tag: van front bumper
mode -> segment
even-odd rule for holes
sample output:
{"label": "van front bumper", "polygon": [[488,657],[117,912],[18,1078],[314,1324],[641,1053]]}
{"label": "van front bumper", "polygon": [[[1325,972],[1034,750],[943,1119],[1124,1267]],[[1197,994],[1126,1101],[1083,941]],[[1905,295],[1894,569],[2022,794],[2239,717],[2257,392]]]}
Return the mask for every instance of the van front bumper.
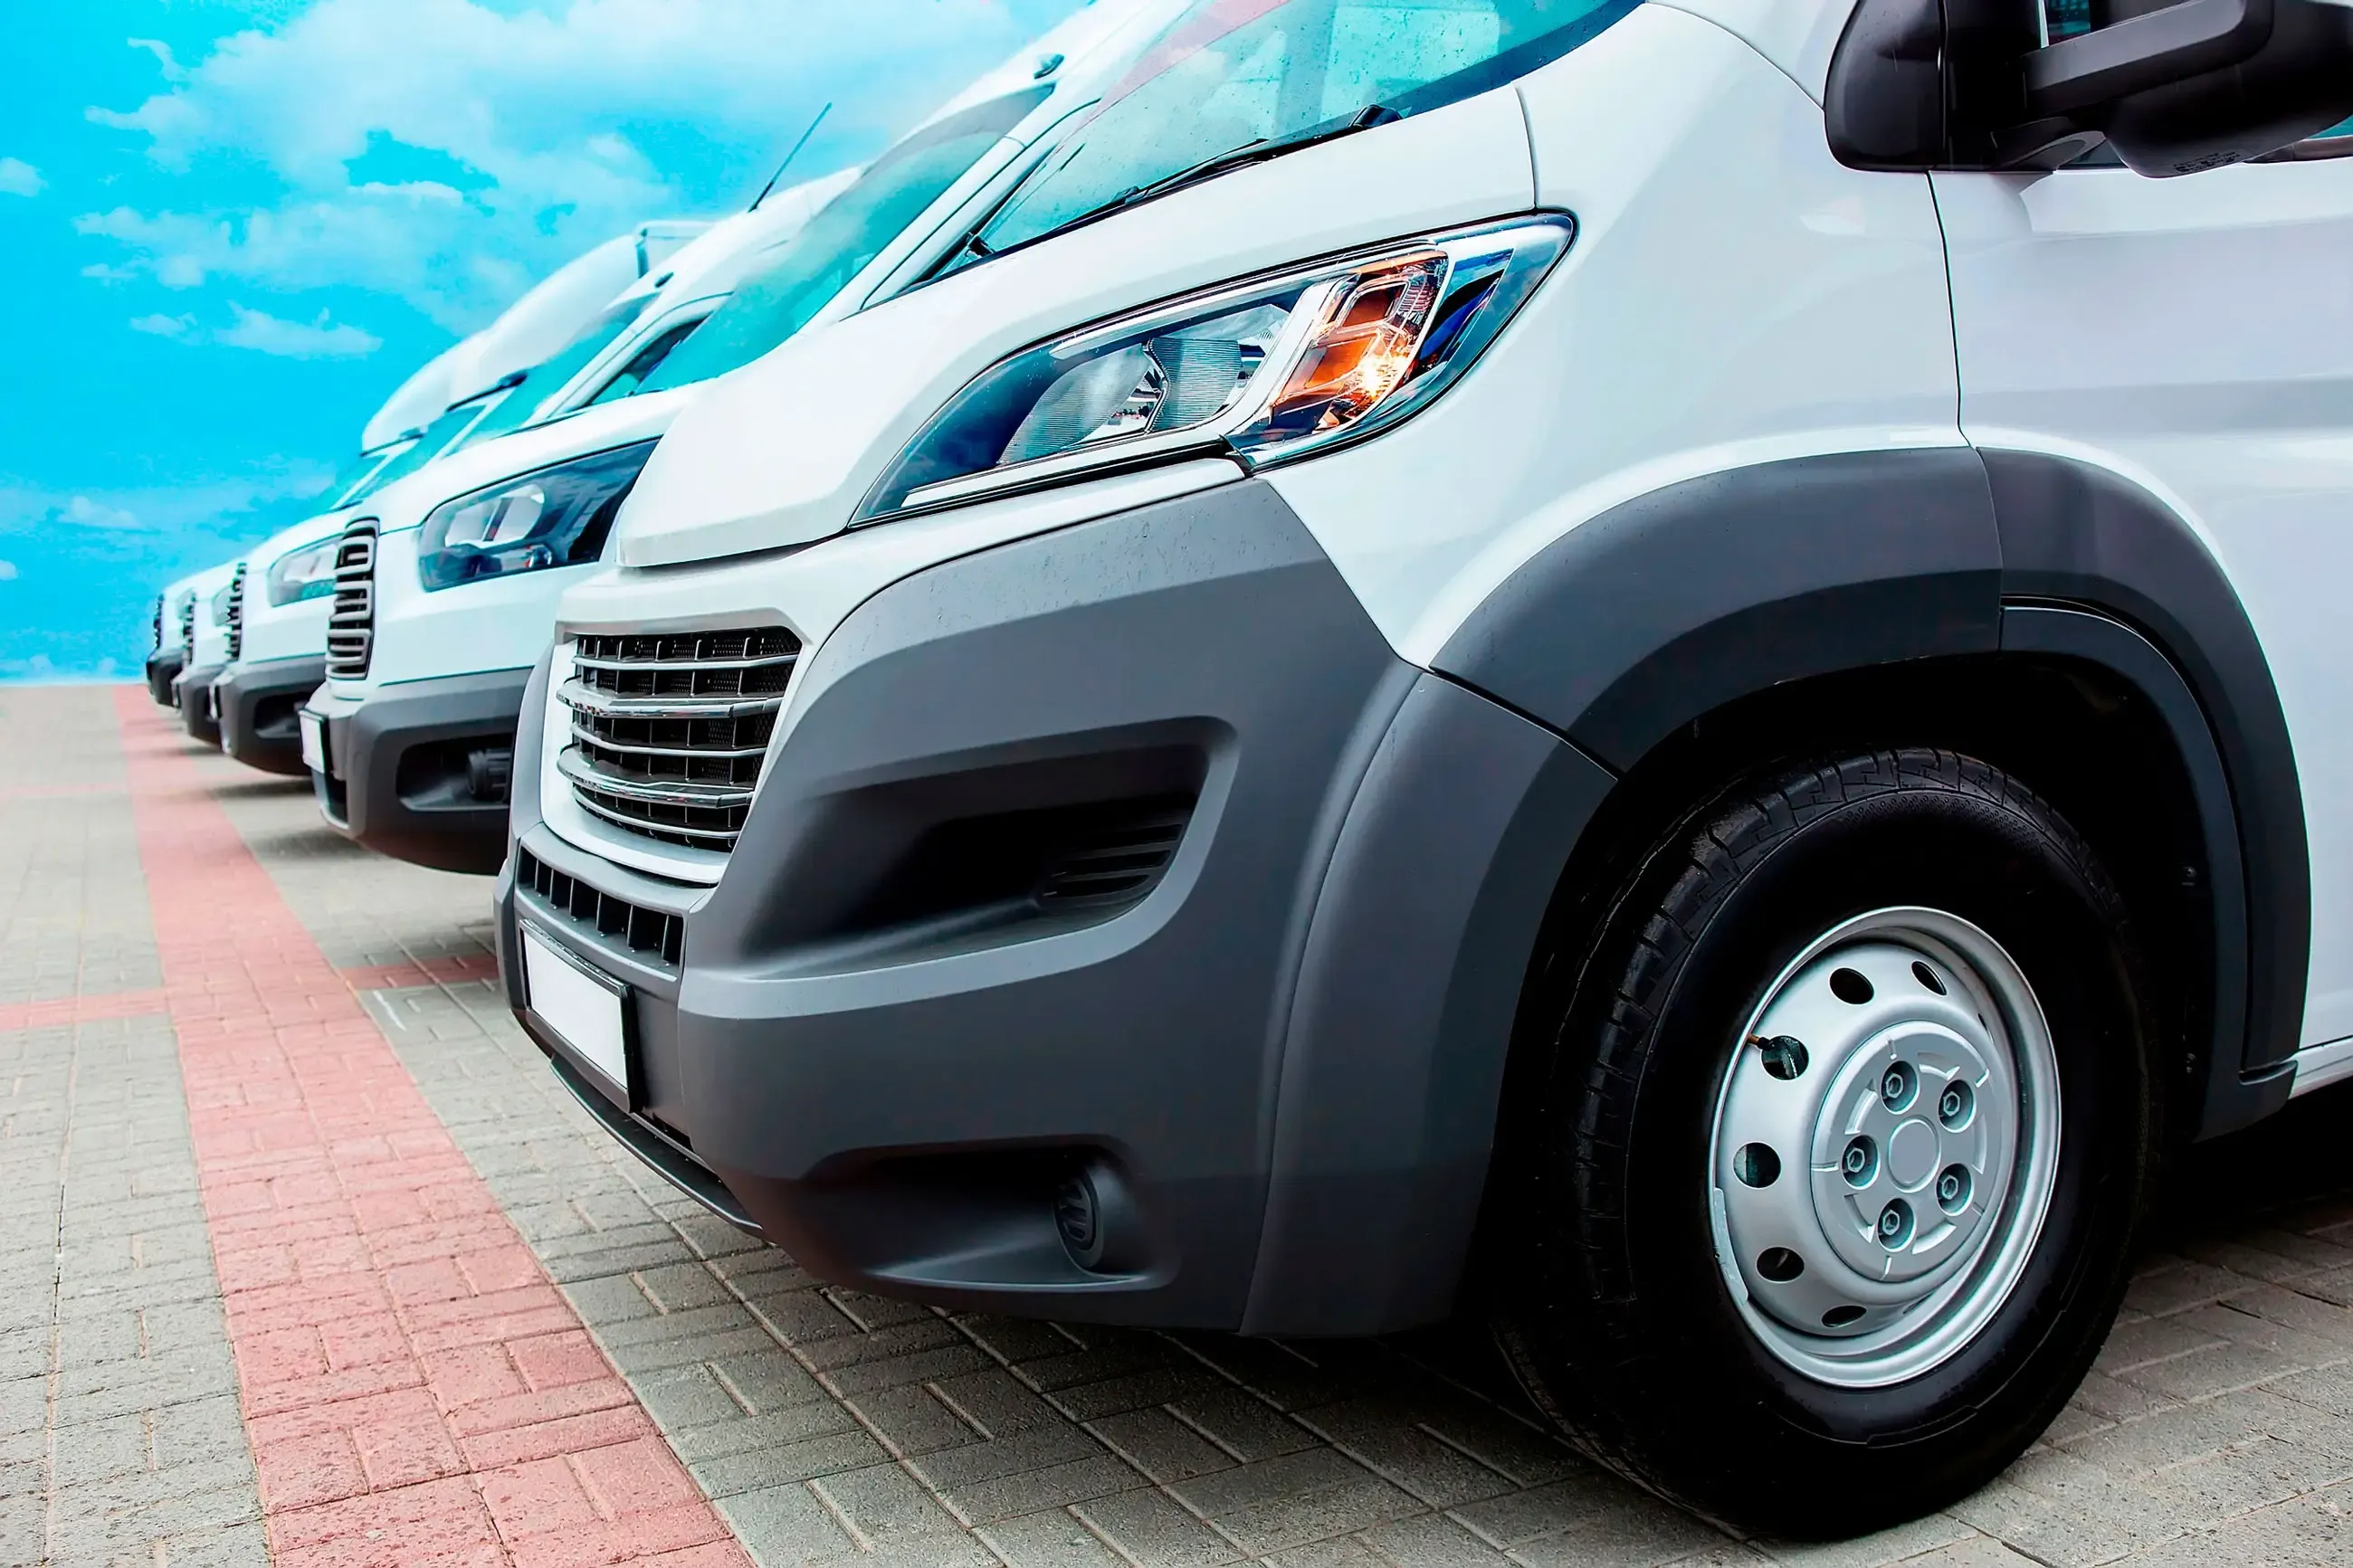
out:
{"label": "van front bumper", "polygon": [[169,708],[176,706],[173,685],[184,665],[184,655],[178,648],[152,651],[145,662],[145,679],[151,697],[159,706]]}
{"label": "van front bumper", "polygon": [[221,737],[211,702],[211,688],[227,667],[216,665],[185,668],[174,680],[174,703],[181,715],[185,734],[207,747],[217,747]]}
{"label": "van front bumper", "polygon": [[[497,889],[502,968],[517,1016],[609,1129],[683,1190],[831,1279],[949,1306],[1128,1322],[1307,1334],[1380,1331],[1441,1317],[1454,1301],[1488,1169],[1512,1018],[1541,915],[1607,774],[1537,726],[1397,658],[1305,529],[1267,486],[1243,482],[955,560],[883,589],[804,660],[762,790],[719,885],[704,889],[631,872],[557,837],[543,818],[536,770],[517,782],[515,851]],[[531,1008],[523,928],[625,987],[626,1085],[602,1075]],[[1091,899],[1038,896],[1065,862],[1145,819],[1183,824],[1172,853],[1134,887]],[[1074,1176],[1092,1184],[1100,1256],[1088,1265],[1066,1226]],[[538,757],[543,671],[526,706],[521,755]]]}
{"label": "van front bumper", "polygon": [[301,752],[299,710],[325,678],[323,655],[236,665],[212,686],[212,700],[224,751],[237,761],[265,772],[297,777],[308,774]]}
{"label": "van front bumper", "polygon": [[324,723],[326,772],[311,773],[322,816],[335,831],[382,854],[436,868],[478,874],[493,873],[506,855],[509,788],[518,717],[530,670],[509,670],[400,683],[379,688],[356,704],[322,694],[306,710]]}

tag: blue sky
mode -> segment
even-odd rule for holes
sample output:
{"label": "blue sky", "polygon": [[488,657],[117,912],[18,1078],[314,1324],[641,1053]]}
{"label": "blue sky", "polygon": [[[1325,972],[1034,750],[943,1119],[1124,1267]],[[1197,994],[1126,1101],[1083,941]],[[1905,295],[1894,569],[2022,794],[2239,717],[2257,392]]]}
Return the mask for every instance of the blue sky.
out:
{"label": "blue sky", "polygon": [[813,175],[866,157],[938,101],[1075,7],[1079,0],[76,0],[9,8],[9,68],[0,100],[0,317],[12,369],[0,391],[0,680],[133,673],[145,652],[148,605],[160,586],[301,519],[381,400],[414,369],[567,258],[646,217],[715,215],[745,203],[824,102],[836,105],[794,171]]}

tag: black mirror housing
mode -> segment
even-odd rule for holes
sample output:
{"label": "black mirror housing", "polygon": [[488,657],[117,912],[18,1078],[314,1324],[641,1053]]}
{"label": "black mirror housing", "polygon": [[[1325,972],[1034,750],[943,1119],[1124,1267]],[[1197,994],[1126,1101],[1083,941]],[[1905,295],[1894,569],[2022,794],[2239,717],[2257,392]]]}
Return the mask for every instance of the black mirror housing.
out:
{"label": "black mirror housing", "polygon": [[[2099,111],[2099,126],[2126,164],[2147,176],[2173,177],[2263,157],[2317,134],[2353,115],[2353,6],[2316,0],[2272,0],[2269,35],[2242,60],[2117,98]],[[2147,0],[2111,0],[2119,8]]]}
{"label": "black mirror housing", "polygon": [[1860,0],[1832,59],[1824,98],[1825,127],[1833,153],[1848,166],[1877,170],[2055,168],[2108,140],[2129,166],[2148,176],[2172,176],[2271,154],[2353,115],[2353,5],[2298,0],[2094,0],[2094,30],[2043,46],[2038,0]]}

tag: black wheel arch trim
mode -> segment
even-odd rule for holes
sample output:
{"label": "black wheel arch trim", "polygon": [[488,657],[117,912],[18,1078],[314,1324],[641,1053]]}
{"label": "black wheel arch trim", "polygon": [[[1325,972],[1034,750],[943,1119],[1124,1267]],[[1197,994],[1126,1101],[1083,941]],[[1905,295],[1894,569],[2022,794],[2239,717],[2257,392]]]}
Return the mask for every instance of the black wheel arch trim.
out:
{"label": "black wheel arch trim", "polygon": [[[2087,463],[2039,453],[1956,447],[1825,455],[1735,468],[1674,484],[1608,510],[1542,549],[1467,619],[1432,661],[1432,668],[1535,720],[1622,775],[1677,731],[1725,704],[1788,682],[1912,659],[2025,650],[2088,658],[2144,690],[2181,747],[2221,864],[2239,867],[2236,895],[2216,891],[2218,1040],[2201,1133],[2245,1124],[2284,1100],[2300,1030],[2310,942],[2310,881],[2300,786],[2284,712],[2260,641],[2226,574],[2187,523],[2147,490]],[[2070,619],[2028,609],[2038,604],[2084,612]]]}

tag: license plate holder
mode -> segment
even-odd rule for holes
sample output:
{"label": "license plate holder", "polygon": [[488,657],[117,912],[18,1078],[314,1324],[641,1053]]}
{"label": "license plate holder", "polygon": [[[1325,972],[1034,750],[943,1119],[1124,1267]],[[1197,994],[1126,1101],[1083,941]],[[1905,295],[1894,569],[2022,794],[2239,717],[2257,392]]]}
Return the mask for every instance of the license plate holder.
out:
{"label": "license plate holder", "polygon": [[326,720],[306,710],[299,713],[301,758],[306,767],[313,773],[332,777],[327,756]]}
{"label": "license plate holder", "polygon": [[630,1002],[628,986],[597,972],[527,923],[521,930],[527,1009],[572,1060],[587,1068],[601,1089],[626,1110],[632,1108],[633,1089],[629,1033]]}

